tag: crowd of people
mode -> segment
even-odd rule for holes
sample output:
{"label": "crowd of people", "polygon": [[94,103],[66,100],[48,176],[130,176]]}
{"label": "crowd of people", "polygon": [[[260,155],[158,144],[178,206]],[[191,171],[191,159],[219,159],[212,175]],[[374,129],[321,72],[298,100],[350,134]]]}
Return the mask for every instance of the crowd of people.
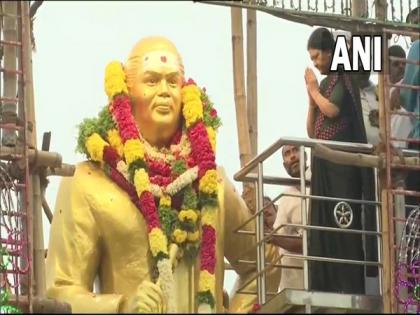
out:
{"label": "crowd of people", "polygon": [[[379,111],[378,88],[370,79],[370,72],[360,71],[355,73],[335,72],[329,71],[335,44],[334,35],[327,28],[317,28],[310,36],[307,46],[308,53],[315,67],[324,77],[319,84],[312,69],[307,68],[304,75],[309,101],[307,120],[307,133],[310,138],[346,142],[369,143],[376,146],[385,144],[379,133]],[[375,207],[352,200],[376,201],[373,169],[338,164],[313,156],[305,174],[300,174],[300,158],[298,145],[287,145],[282,148],[283,166],[291,177],[298,178],[302,175],[311,181],[306,193],[315,196],[334,197],[334,201],[315,197],[306,203],[309,225],[340,229],[368,230],[376,231]],[[295,289],[303,289],[303,260],[289,257],[283,254],[302,254],[302,229],[295,226],[302,224],[302,207],[301,198],[293,197],[289,194],[300,194],[299,187],[290,186],[283,192],[287,194],[274,203],[267,196],[264,203],[265,227],[267,232],[273,235],[267,241],[277,247],[281,256],[282,274],[279,286],[279,292],[286,288]],[[378,268],[355,264],[309,260],[309,289],[317,291],[356,294],[367,294],[366,277],[378,277]],[[308,255],[327,258],[366,261],[377,261],[377,248],[376,237],[370,236],[362,237],[361,233],[341,233],[332,230],[328,231],[308,228]],[[390,124],[391,144],[395,150],[408,149],[420,151],[420,125],[418,117],[420,110],[420,94],[418,90],[393,86],[387,95],[391,112]],[[420,43],[418,35],[410,38],[412,43],[407,55],[400,45],[391,45],[388,50],[389,57],[397,57],[401,60],[389,58],[389,73],[384,74],[390,84],[420,86],[419,64],[404,62],[406,58],[417,63],[420,59],[419,47]],[[411,170],[403,172],[396,172],[393,181],[407,190],[420,191],[420,172]],[[419,6],[408,14],[406,23],[418,24],[420,9]],[[407,214],[412,207],[420,205],[420,198],[413,196],[406,196]],[[351,219],[344,222],[337,220],[337,211],[340,207],[351,214]],[[406,112],[416,114],[410,116]],[[307,157],[305,152],[305,166]]]}

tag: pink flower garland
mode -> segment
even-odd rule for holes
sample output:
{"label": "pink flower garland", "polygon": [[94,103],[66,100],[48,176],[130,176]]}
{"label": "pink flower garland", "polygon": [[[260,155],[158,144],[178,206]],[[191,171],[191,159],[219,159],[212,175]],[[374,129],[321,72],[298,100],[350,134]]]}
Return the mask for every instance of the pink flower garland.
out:
{"label": "pink flower garland", "polygon": [[[128,181],[117,169],[117,163],[123,160],[118,154],[116,150],[110,146],[105,146],[103,154],[104,161],[109,165],[109,175],[116,184],[129,194],[130,198],[143,215],[147,223],[148,234],[152,229],[161,227],[159,215],[153,194],[149,191],[143,191],[139,197],[133,184]],[[194,189],[198,190],[198,182],[208,171],[216,169],[215,157],[204,122],[200,120],[188,129],[187,135],[191,145],[191,153],[185,162],[189,168],[198,165],[198,180],[193,183]],[[123,143],[132,139],[139,139],[138,129],[131,111],[131,102],[129,96],[125,94],[121,94],[115,97],[109,109],[116,123]],[[209,272],[214,277],[216,262],[216,232],[214,227],[203,223],[202,228],[202,238],[200,254],[201,261],[200,270]],[[151,183],[164,187],[171,183],[174,178],[170,166],[166,163],[155,161],[146,157],[145,161],[148,166],[148,174]],[[173,143],[179,143],[182,134],[180,130],[173,136]],[[174,195],[172,201],[174,208],[180,207]],[[213,117],[217,115],[217,111],[213,110],[209,113]],[[194,81],[190,79],[185,85],[193,84],[196,85]],[[212,295],[210,303],[214,303],[214,298]],[[198,294],[207,294],[205,291]]]}
{"label": "pink flower garland", "polygon": [[188,130],[188,136],[191,143],[191,153],[199,168],[199,179],[205,174],[207,170],[214,169],[216,168],[215,158],[208,136],[204,123],[203,124],[202,120]]}
{"label": "pink flower garland", "polygon": [[208,225],[203,225],[202,230],[202,238],[201,261],[201,270],[206,270],[213,275],[215,271],[216,257],[215,253],[216,233],[214,228]]}
{"label": "pink flower garland", "polygon": [[138,139],[138,131],[133,117],[131,111],[131,102],[129,96],[125,95],[120,96],[116,96],[114,100],[111,109],[111,111],[114,116],[115,121],[117,124],[123,143],[130,139]]}

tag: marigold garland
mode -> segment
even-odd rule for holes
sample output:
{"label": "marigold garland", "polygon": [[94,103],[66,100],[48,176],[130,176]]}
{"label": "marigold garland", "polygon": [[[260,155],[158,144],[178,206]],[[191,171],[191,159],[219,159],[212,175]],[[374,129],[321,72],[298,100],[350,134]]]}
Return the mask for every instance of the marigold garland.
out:
{"label": "marigold garland", "polygon": [[119,156],[122,156],[124,152],[123,151],[124,147],[123,146],[122,140],[117,129],[112,129],[107,132],[107,136],[109,144],[116,150]]}
{"label": "marigold garland", "polygon": [[199,309],[215,308],[215,278],[214,274],[216,261],[215,250],[216,241],[215,220],[218,207],[217,202],[218,182],[215,159],[216,134],[220,121],[215,110],[204,89],[200,89],[192,79],[187,81],[181,90],[185,127],[174,135],[173,143],[168,149],[158,150],[145,141],[139,133],[131,111],[131,101],[129,96],[123,67],[120,62],[111,62],[105,69],[105,90],[110,102],[109,106],[102,111],[99,118],[84,120],[80,127],[78,143],[78,150],[88,156],[92,161],[99,162],[108,176],[120,187],[126,191],[132,201],[141,212],[146,220],[151,254],[155,258],[163,292],[168,301],[168,312],[176,312],[174,297],[170,295],[173,287],[172,267],[168,259],[168,247],[172,241],[183,246],[186,258],[195,259],[201,244],[200,254],[201,262],[198,293]]}

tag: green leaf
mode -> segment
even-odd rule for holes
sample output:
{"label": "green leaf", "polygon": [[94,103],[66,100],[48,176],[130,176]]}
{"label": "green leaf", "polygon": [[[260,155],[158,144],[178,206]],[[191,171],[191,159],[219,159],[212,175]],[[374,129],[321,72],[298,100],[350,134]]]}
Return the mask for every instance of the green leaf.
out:
{"label": "green leaf", "polygon": [[159,206],[158,210],[161,223],[161,224],[166,235],[169,237],[173,234],[172,233],[174,229],[175,224],[177,220],[177,213],[174,209],[167,207],[163,206]]}
{"label": "green leaf", "polygon": [[186,164],[184,160],[176,160],[173,165],[173,170],[174,174],[179,175],[183,174],[187,169]]}
{"label": "green leaf", "polygon": [[85,144],[86,140],[94,133],[98,133],[103,139],[107,139],[107,132],[111,129],[116,127],[111,114],[108,108],[108,104],[102,108],[98,114],[98,117],[92,118],[86,118],[77,126],[79,130],[77,141],[76,153],[77,152],[85,154],[89,157]]}
{"label": "green leaf", "polygon": [[183,194],[184,194],[183,201],[181,208],[184,209],[197,209],[198,205],[198,202],[197,195],[191,184],[187,186],[182,190]]}
{"label": "green leaf", "polygon": [[102,139],[107,139],[107,134],[109,130],[116,128],[116,125],[109,110],[109,106],[105,106],[99,113],[98,122],[98,133],[104,138]]}
{"label": "green leaf", "polygon": [[82,153],[87,155],[88,157],[89,155],[85,145],[87,138],[91,136],[93,133],[98,132],[97,119],[95,118],[85,118],[82,122],[82,123],[78,125],[79,131],[78,135],[77,142],[76,152]]}
{"label": "green leaf", "polygon": [[201,193],[200,194],[200,207],[209,206],[213,207],[217,207],[218,205],[218,201],[217,194],[212,195]]}

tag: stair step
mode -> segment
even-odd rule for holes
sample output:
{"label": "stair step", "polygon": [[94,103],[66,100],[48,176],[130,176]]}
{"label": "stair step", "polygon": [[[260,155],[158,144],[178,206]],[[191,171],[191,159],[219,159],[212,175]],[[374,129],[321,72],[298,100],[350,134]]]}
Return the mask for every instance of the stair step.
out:
{"label": "stair step", "polygon": [[305,304],[309,303],[313,309],[312,312],[331,310],[333,311],[338,309],[345,310],[350,310],[353,312],[361,312],[374,313],[381,312],[382,308],[382,299],[380,296],[366,295],[344,294],[290,289],[284,289],[262,306],[258,313],[288,313],[293,309],[300,313]]}

